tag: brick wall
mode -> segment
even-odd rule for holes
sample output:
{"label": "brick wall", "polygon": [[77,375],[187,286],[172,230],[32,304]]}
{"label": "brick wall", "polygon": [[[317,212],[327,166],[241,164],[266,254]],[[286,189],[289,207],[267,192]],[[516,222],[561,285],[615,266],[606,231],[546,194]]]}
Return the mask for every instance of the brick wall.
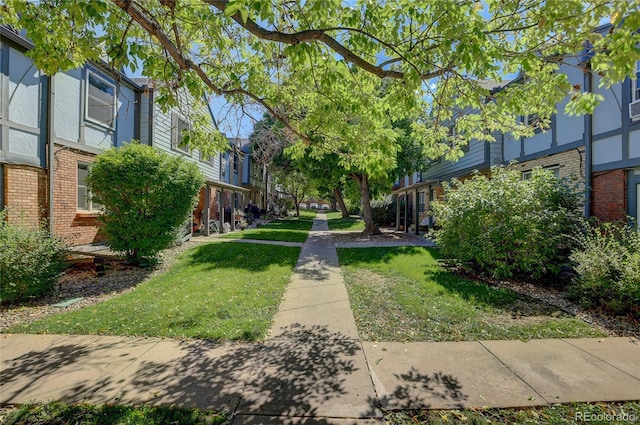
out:
{"label": "brick wall", "polygon": [[78,245],[104,241],[104,234],[99,229],[98,213],[79,212],[77,208],[77,171],[78,163],[92,163],[94,155],[63,147],[56,146],[54,164],[54,230],[57,235],[62,237],[71,245]]}
{"label": "brick wall", "polygon": [[603,221],[608,221],[625,220],[626,216],[626,174],[623,169],[616,170],[598,173],[594,173],[592,177],[591,208],[592,215]]}
{"label": "brick wall", "polygon": [[5,195],[5,203],[9,210],[7,218],[9,222],[16,224],[23,224],[30,227],[37,227],[47,216],[47,175],[46,170],[40,168],[24,165],[20,165],[4,164],[4,186],[2,189]]}
{"label": "brick wall", "polygon": [[566,178],[579,184],[580,190],[584,190],[585,172],[585,160],[584,147],[574,149],[557,154],[539,158],[521,163],[517,163],[513,165],[514,169],[522,171],[528,171],[538,166],[542,167],[559,166],[560,179]]}

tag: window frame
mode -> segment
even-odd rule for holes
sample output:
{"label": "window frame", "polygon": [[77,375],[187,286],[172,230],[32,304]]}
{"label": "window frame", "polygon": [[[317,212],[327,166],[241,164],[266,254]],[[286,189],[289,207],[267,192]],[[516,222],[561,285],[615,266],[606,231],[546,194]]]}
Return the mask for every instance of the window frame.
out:
{"label": "window frame", "polygon": [[[91,168],[91,164],[86,162],[78,161],[76,168],[76,211],[80,213],[101,213],[104,209],[103,205],[92,201],[92,194],[85,182],[83,181],[84,184],[80,185],[80,169],[85,168],[87,176]],[[80,203],[80,187],[84,187],[85,191],[85,208],[81,208]]]}
{"label": "window frame", "polygon": [[190,132],[192,127],[188,119],[185,118],[179,114],[175,113],[172,113],[171,118],[171,149],[182,154],[190,156],[192,155],[189,144],[181,146],[182,144],[182,132],[186,130]]}
{"label": "window frame", "polygon": [[[85,120],[100,126],[111,130],[115,129],[117,113],[116,109],[117,105],[117,85],[113,82],[107,79],[91,69],[87,69],[85,83]],[[94,84],[92,84],[92,79],[112,89],[114,93],[110,94],[112,99],[110,123],[90,115],[90,107],[95,103],[91,100],[94,99],[101,100],[95,97],[91,97],[90,91],[92,85],[104,93],[109,94]],[[102,102],[106,105],[107,105],[107,102]]]}
{"label": "window frame", "polygon": [[[559,163],[555,165],[541,167],[544,169],[542,170],[547,170],[552,171],[557,179],[560,179],[560,168]],[[533,169],[529,169],[521,172],[521,179],[523,180],[527,180],[531,179],[532,175]]]}

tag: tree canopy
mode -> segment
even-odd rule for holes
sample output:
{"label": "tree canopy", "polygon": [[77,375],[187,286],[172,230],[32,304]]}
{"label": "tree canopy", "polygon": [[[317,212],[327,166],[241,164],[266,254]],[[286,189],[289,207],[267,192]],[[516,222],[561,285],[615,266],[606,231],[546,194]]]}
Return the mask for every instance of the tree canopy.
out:
{"label": "tree canopy", "polygon": [[[171,88],[187,88],[196,99],[217,94],[236,104],[258,103],[276,117],[298,141],[291,154],[303,155],[309,147],[317,158],[329,153],[338,154],[341,167],[364,182],[386,176],[395,168],[402,134],[392,124],[408,117],[415,120],[411,131],[427,157],[458,158],[469,139],[492,140],[496,131],[513,132],[516,136],[533,134],[534,129],[519,121],[518,116],[536,113],[545,126],[557,103],[569,96],[568,112],[588,112],[598,104],[598,96],[571,85],[565,74],[555,72],[563,61],[590,58],[590,69],[602,75],[601,84],[608,85],[634,75],[635,63],[639,58],[640,0],[396,0],[383,2],[367,0],[342,1],[238,0],[6,0],[0,22],[25,29],[36,47],[30,53],[39,67],[49,74],[106,56],[113,68],[141,69],[146,76],[169,83],[159,101],[170,106],[175,100]],[[511,84],[494,94],[490,87],[521,75],[521,84]],[[611,27],[598,30],[603,21]]]}

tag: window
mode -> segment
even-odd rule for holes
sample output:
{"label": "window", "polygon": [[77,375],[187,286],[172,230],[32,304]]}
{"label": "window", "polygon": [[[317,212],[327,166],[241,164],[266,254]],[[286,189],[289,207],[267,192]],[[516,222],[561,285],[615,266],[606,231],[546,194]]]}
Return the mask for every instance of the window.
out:
{"label": "window", "polygon": [[425,209],[425,192],[419,192],[418,203],[418,211],[420,214],[424,213]]}
{"label": "window", "polygon": [[[560,172],[558,164],[553,166],[543,167],[544,170],[548,170],[552,172],[555,177],[559,179],[560,177]],[[532,178],[532,170],[530,170],[522,172],[522,180],[528,180]]]}
{"label": "window", "polygon": [[214,156],[205,156],[201,151],[200,154],[200,161],[201,161],[207,164],[212,165],[214,164]]}
{"label": "window", "polygon": [[116,86],[103,78],[88,70],[87,75],[86,117],[87,119],[110,128],[114,128],[116,101]]}
{"label": "window", "polygon": [[640,100],[640,84],[639,80],[640,76],[640,61],[639,61],[637,62],[636,63],[636,68],[635,72],[636,76],[636,79],[632,80],[632,99],[630,100],[635,101]]}
{"label": "window", "polygon": [[86,182],[86,178],[89,172],[90,166],[87,164],[78,163],[77,170],[77,209],[87,211],[101,211],[103,206],[91,200],[91,193],[88,189]]}
{"label": "window", "polygon": [[524,117],[524,124],[531,127],[538,127],[540,120],[539,115],[537,114],[529,114]]}
{"label": "window", "polygon": [[238,173],[239,165],[239,155],[236,153],[234,153],[233,160],[233,173],[236,174]]}
{"label": "window", "polygon": [[172,122],[171,145],[172,149],[181,151],[185,153],[189,153],[190,152],[188,139],[190,128],[189,122],[176,114],[172,114]]}

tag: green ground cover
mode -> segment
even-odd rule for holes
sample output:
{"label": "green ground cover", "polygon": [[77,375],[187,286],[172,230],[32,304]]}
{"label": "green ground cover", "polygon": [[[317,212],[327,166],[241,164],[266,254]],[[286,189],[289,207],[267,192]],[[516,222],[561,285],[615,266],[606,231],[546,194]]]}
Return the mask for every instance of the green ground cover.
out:
{"label": "green ground cover", "polygon": [[92,306],[78,310],[54,315],[32,323],[11,328],[6,332],[122,335],[254,341],[264,337],[276,312],[300,252],[300,248],[219,242],[214,242],[197,246],[183,253],[178,261],[169,271],[142,284],[133,291]]}
{"label": "green ground cover", "polygon": [[575,403],[516,409],[499,409],[433,410],[391,412],[385,415],[385,420],[389,423],[397,425],[418,425],[483,424],[508,424],[553,425],[582,423],[605,424],[629,424],[640,420],[640,402],[614,402],[612,403]]}
{"label": "green ground cover", "polygon": [[342,218],[342,214],[339,212],[328,212],[326,215],[327,217],[329,229],[333,231],[359,231],[364,230],[365,226],[363,220],[357,216],[351,216],[347,218]]}
{"label": "green ground cover", "polygon": [[250,239],[295,242],[304,243],[313,224],[313,220],[316,214],[311,211],[301,211],[300,217],[289,217],[270,222],[263,225],[259,228],[253,228],[226,234],[220,237],[224,239]]}
{"label": "green ground cover", "polygon": [[383,341],[461,341],[468,340],[594,337],[605,336],[601,331],[548,305],[505,289],[494,288],[485,284],[462,278],[442,268],[437,262],[438,250],[421,247],[395,247],[391,248],[372,248],[338,249],[339,259],[360,335],[364,340]]}
{"label": "green ground cover", "polygon": [[227,415],[223,413],[193,409],[182,408],[173,406],[169,407],[161,406],[132,406],[110,405],[97,406],[85,404],[79,405],[72,405],[55,402],[43,405],[24,405],[6,415],[2,423],[6,425],[31,424],[41,424],[56,425],[71,424],[94,425],[163,425],[167,424],[182,425],[202,424],[209,425],[225,424],[229,423]]}

